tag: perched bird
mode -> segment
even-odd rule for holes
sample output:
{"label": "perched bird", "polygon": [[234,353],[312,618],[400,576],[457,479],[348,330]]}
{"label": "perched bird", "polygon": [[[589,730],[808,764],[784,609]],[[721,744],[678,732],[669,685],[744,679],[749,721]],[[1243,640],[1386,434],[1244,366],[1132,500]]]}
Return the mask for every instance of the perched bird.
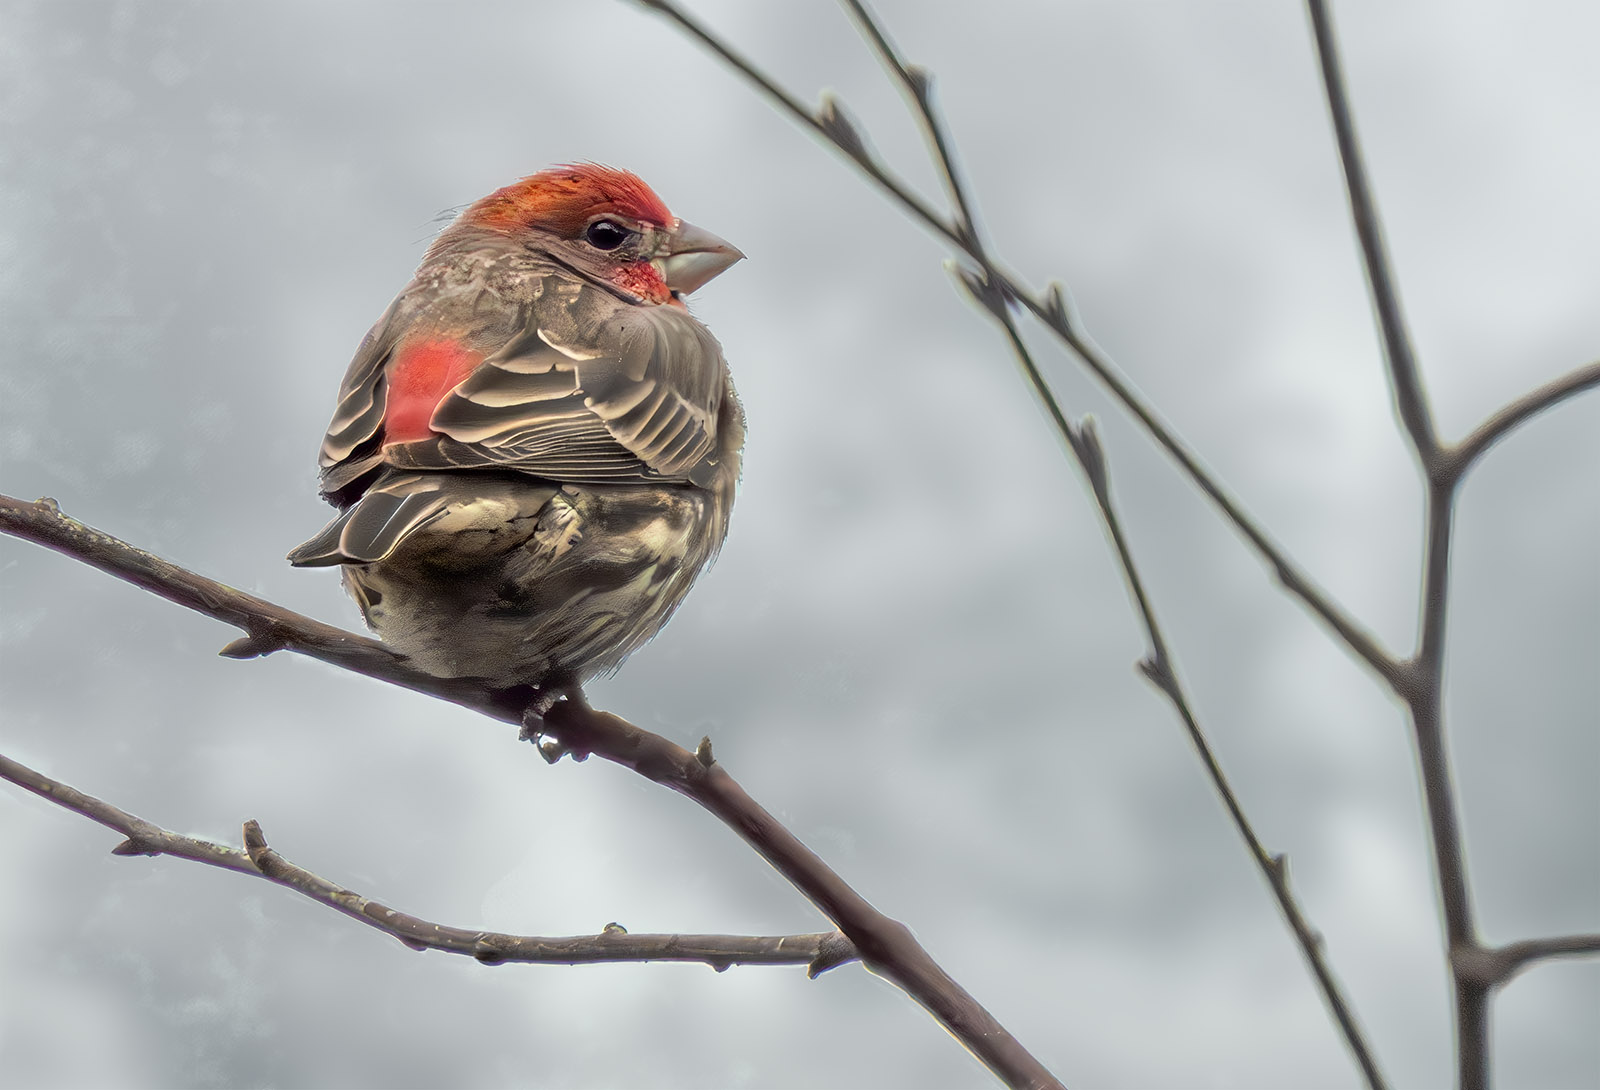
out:
{"label": "perched bird", "polygon": [[744,435],[744,416],[718,343],[681,300],[744,256],[728,243],[673,216],[652,190],[630,172],[580,163],[539,172],[473,203],[433,241],[415,276],[367,335],[348,368],[320,454],[322,494],[341,514],[288,557],[295,566],[343,566],[344,581],[373,630],[422,669],[438,676],[477,678],[497,690],[528,686],[539,713],[563,696],[581,697],[581,684],[616,667],[660,630],[726,538]]}

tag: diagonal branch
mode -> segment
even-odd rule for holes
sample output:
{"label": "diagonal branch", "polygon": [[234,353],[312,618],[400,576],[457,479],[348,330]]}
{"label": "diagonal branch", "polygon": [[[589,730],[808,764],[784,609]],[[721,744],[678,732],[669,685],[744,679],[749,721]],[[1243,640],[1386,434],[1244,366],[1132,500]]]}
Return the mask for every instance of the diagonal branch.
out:
{"label": "diagonal branch", "polygon": [[1457,445],[1445,449],[1446,475],[1454,480],[1462,477],[1481,455],[1513,430],[1533,417],[1578,394],[1600,386],[1600,359],[1582,366],[1518,398],[1493,414]]}
{"label": "diagonal branch", "polygon": [[436,678],[406,665],[404,657],[380,642],[326,624],[196,574],[62,514],[54,500],[47,498],[31,503],[0,494],[0,531],[47,546],[186,608],[244,630],[248,635],[221,650],[226,657],[249,658],[286,650],[444,700],[509,723],[520,723],[524,702],[514,693],[491,692],[466,680]]}
{"label": "diagonal branch", "polygon": [[[946,1029],[1012,1087],[1060,1087],[1060,1082],[930,957],[906,926],[878,911],[760,805],[712,757],[708,743],[693,752],[617,717],[568,700],[554,707],[544,722],[570,751],[593,753],[676,790],[721,819],[831,919],[855,947],[866,966],[893,982],[933,1014]],[[253,657],[284,649],[455,703],[501,721],[523,725],[527,693],[483,689],[468,679],[439,679],[408,666],[403,657],[379,642],[359,637],[188,571],[63,515],[53,500],[30,503],[0,495],[0,531],[44,545],[193,610],[245,630],[249,634],[222,650],[231,657]]]}
{"label": "diagonal branch", "polygon": [[[1058,416],[1056,421],[1068,437],[1069,450],[1088,483],[1146,633],[1149,653],[1139,664],[1142,674],[1171,702],[1233,824],[1270,887],[1346,1043],[1370,1088],[1380,1090],[1387,1086],[1350,1003],[1325,958],[1321,936],[1306,919],[1290,887],[1287,856],[1268,852],[1246,815],[1197,718],[1180,679],[1111,496],[1107,459],[1092,416],[1075,425]],[[1012,350],[1031,383],[1042,384],[1042,377],[1004,299],[972,274],[962,274],[961,281],[978,304],[988,310],[1002,326]],[[1047,404],[1058,413],[1054,397],[1045,397]]]}
{"label": "diagonal branch", "polygon": [[646,5],[665,13],[775,99],[783,108],[848,154],[868,174],[918,218],[953,243],[983,270],[983,276],[962,272],[961,280],[975,299],[1002,324],[1031,387],[1089,479],[1153,647],[1146,672],[1174,704],[1236,826],[1266,876],[1369,1086],[1385,1084],[1350,1008],[1322,957],[1319,938],[1305,921],[1288,886],[1286,860],[1268,854],[1253,831],[1194,716],[1172,668],[1166,646],[1109,498],[1103,459],[1093,429],[1074,428],[1022,340],[1008,307],[1015,297],[1073,348],[1269,560],[1288,589],[1309,603],[1354,650],[1393,685],[1399,676],[1395,661],[1298,568],[1206,470],[1166,424],[1133,391],[1111,362],[1082,336],[1058,288],[1042,303],[1030,299],[992,262],[977,229],[974,209],[955,165],[952,149],[931,97],[931,78],[922,68],[907,65],[862,0],[843,0],[884,64],[912,102],[955,207],[953,222],[933,212],[873,160],[863,139],[832,100],[825,100],[823,115],[817,117],[680,9],[665,0],[645,0]]}
{"label": "diagonal branch", "polygon": [[[638,0],[666,17],[748,80],[793,119],[839,149],[893,201],[972,262],[979,272],[962,272],[963,280],[989,310],[1009,324],[1008,305],[1017,303],[1050,329],[1173,459],[1274,572],[1286,591],[1305,605],[1407,705],[1428,805],[1436,872],[1452,959],[1469,958],[1485,950],[1475,936],[1452,772],[1444,736],[1443,673],[1455,488],[1475,459],[1504,434],[1538,412],[1600,382],[1600,364],[1584,368],[1505,407],[1455,448],[1440,443],[1406,327],[1378,216],[1356,139],[1325,0],[1307,0],[1357,233],[1380,330],[1395,409],[1427,478],[1424,557],[1417,648],[1403,660],[1383,647],[1369,631],[1309,577],[1215,477],[1086,333],[1059,285],[1032,294],[987,252],[931,96],[931,79],[925,70],[904,61],[862,0],[844,0],[869,43],[910,98],[935,153],[955,210],[951,215],[937,211],[872,156],[870,144],[830,95],[815,114],[671,0]],[[1471,1088],[1487,1083],[1487,991],[1456,972],[1458,1037],[1463,1084]],[[1081,440],[1032,359],[1022,359],[1023,370],[1061,437],[1076,452]]]}
{"label": "diagonal branch", "polygon": [[[1071,424],[1020,334],[1005,293],[993,290],[985,279],[963,272],[959,279],[974,300],[998,321],[1032,389],[1046,409],[1091,488],[1103,522],[1113,543],[1123,576],[1145,627],[1150,653],[1140,666],[1148,679],[1168,698],[1179,716],[1214,787],[1267,882],[1369,1087],[1377,1090],[1387,1085],[1349,1003],[1327,963],[1320,936],[1305,918],[1289,885],[1287,857],[1267,852],[1244,811],[1189,703],[1112,501],[1106,457],[1091,417],[1076,425]],[[977,228],[974,207],[961,180],[939,115],[932,103],[932,79],[923,69],[907,65],[862,0],[843,0],[884,63],[910,97],[955,206],[956,225],[979,260],[987,262],[987,252]],[[1064,302],[1058,309],[1065,316]]]}
{"label": "diagonal branch", "polygon": [[[1457,966],[1487,952],[1474,933],[1453,777],[1444,735],[1443,673],[1455,488],[1475,459],[1504,434],[1538,412],[1600,381],[1599,365],[1584,368],[1505,407],[1454,449],[1440,443],[1406,328],[1376,209],[1356,139],[1325,0],[1307,0],[1367,278],[1380,328],[1394,406],[1427,479],[1424,555],[1417,650],[1403,659],[1384,648],[1373,635],[1306,574],[1214,476],[1085,333],[1058,284],[1034,295],[986,252],[932,101],[927,72],[904,63],[861,0],[844,0],[877,53],[911,97],[939,158],[956,210],[953,219],[935,210],[874,158],[868,142],[830,95],[815,114],[671,0],[638,0],[670,19],[774,101],[781,110],[840,150],[895,203],[973,262],[980,273],[961,273],[986,307],[998,314],[1015,301],[1051,330],[1181,468],[1277,575],[1285,590],[1304,604],[1408,706],[1427,807],[1451,962]],[[1477,981],[1458,967],[1455,971],[1460,1078],[1468,1090],[1488,1084],[1487,996],[1496,982]],[[1064,441],[1076,451],[1080,440],[1031,359],[1022,367]]]}
{"label": "diagonal branch", "polygon": [[837,932],[772,937],[713,935],[632,934],[613,924],[594,936],[533,937],[451,927],[432,923],[387,907],[289,862],[267,845],[258,823],[244,823],[244,850],[171,832],[0,755],[0,777],[127,836],[112,852],[119,855],[167,855],[254,876],[284,886],[393,937],[414,951],[437,950],[471,956],[488,965],[509,962],[564,964],[662,961],[703,962],[720,971],[734,964],[807,965],[812,976],[856,958],[850,942]]}
{"label": "diagonal branch", "polygon": [[1352,220],[1359,238],[1372,302],[1379,323],[1394,403],[1421,464],[1431,477],[1438,457],[1439,446],[1425,390],[1419,373],[1390,264],[1386,243],[1355,131],[1326,0],[1306,0],[1314,31],[1320,67],[1345,179]]}
{"label": "diagonal branch", "polygon": [[889,40],[886,32],[861,0],[843,0],[885,66],[901,85],[915,107],[917,117],[934,152],[935,164],[940,170],[955,207],[954,226],[979,257],[985,256],[985,248],[977,229],[974,209],[955,165],[954,156],[939,115],[932,105],[932,76],[924,68],[907,64]]}
{"label": "diagonal branch", "polygon": [[1352,652],[1394,690],[1407,683],[1404,668],[1365,627],[1319,586],[1202,463],[1198,456],[1140,394],[1106,354],[1088,339],[1057,285],[1042,294],[1032,293],[996,261],[985,254],[975,238],[926,203],[871,156],[864,140],[829,97],[820,116],[811,111],[731,47],[670,0],[636,0],[642,5],[666,16],[769,97],[794,120],[846,154],[866,176],[913,217],[976,263],[989,283],[1028,310],[1064,344],[1177,463],[1198,488],[1217,507],[1273,571],[1283,587],[1322,620]]}

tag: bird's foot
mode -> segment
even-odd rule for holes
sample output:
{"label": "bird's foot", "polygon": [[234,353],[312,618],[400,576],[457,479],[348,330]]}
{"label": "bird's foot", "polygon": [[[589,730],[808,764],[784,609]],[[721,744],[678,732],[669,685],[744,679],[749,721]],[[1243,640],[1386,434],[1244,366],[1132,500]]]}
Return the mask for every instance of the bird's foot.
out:
{"label": "bird's foot", "polygon": [[588,712],[590,707],[579,684],[574,681],[542,685],[524,712],[518,740],[532,742],[547,762],[553,765],[565,755],[579,762],[586,760],[591,753],[587,748],[563,740],[559,735],[559,728],[553,720],[569,714]]}

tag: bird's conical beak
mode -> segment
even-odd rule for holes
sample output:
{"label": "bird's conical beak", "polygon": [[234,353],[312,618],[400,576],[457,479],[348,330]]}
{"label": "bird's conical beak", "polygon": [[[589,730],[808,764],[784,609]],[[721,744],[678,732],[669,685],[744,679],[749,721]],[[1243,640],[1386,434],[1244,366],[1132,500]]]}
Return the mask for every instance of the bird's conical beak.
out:
{"label": "bird's conical beak", "polygon": [[678,294],[688,294],[696,290],[744,257],[743,253],[722,239],[685,221],[679,221],[679,225],[671,234],[671,244],[665,256],[659,259],[663,277],[668,287]]}

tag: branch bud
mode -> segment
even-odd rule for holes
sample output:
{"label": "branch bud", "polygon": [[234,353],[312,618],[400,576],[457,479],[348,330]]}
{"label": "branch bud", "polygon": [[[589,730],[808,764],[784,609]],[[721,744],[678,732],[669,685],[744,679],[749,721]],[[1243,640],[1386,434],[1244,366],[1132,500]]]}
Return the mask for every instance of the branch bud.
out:
{"label": "branch bud", "polygon": [[1004,321],[1007,315],[1007,298],[1004,292],[988,278],[984,271],[970,269],[953,260],[947,260],[946,265],[972,300],[987,310],[998,320]]}
{"label": "branch bud", "polygon": [[1065,336],[1078,337],[1078,320],[1062,284],[1058,281],[1051,281],[1047,287],[1043,303],[1044,310],[1052,327]]}
{"label": "branch bud", "polygon": [[1079,421],[1077,427],[1071,432],[1073,445],[1090,480],[1091,486],[1097,495],[1103,497],[1108,496],[1108,473],[1104,449],[1099,436],[1096,418],[1091,414],[1086,414]]}
{"label": "branch bud", "polygon": [[843,150],[857,160],[864,163],[872,161],[872,157],[867,145],[856,124],[850,117],[839,100],[830,92],[824,92],[816,117],[818,123],[826,134]]}
{"label": "branch bud", "polygon": [[925,108],[930,105],[933,85],[933,75],[929,70],[918,64],[910,63],[903,65],[903,70],[910,84],[917,99]]}

